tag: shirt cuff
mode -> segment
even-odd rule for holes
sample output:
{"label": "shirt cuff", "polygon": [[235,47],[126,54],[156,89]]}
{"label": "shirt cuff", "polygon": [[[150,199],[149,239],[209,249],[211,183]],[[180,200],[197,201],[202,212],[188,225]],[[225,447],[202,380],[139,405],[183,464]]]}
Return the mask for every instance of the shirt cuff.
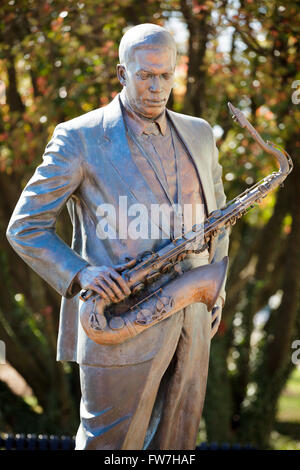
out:
{"label": "shirt cuff", "polygon": [[71,298],[73,297],[81,291],[81,287],[78,281],[78,274],[84,269],[91,264],[87,263],[79,269],[73,278],[66,292],[65,297],[67,298]]}

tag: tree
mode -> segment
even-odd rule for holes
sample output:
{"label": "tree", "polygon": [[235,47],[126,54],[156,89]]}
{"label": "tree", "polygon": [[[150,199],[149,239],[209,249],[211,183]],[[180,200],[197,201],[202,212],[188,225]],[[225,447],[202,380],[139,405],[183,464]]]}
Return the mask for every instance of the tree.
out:
{"label": "tree", "polygon": [[[295,19],[297,10],[295,1],[284,6],[279,2],[260,2],[244,1],[234,11],[231,2],[222,3],[216,30],[232,27],[231,46],[227,53],[218,51],[216,42],[206,49],[204,60],[206,64],[206,101],[217,108],[216,121],[225,131],[219,143],[221,151],[227,158],[221,160],[231,187],[226,189],[228,194],[238,194],[246,183],[251,184],[272,170],[272,164],[240,129],[229,131],[228,120],[224,115],[225,101],[229,99],[247,111],[252,122],[264,137],[270,137],[285,148],[294,158],[294,170],[286,182],[286,187],[268,198],[256,213],[251,213],[236,226],[231,234],[230,267],[227,289],[228,293],[220,335],[212,345],[210,375],[205,412],[209,439],[235,439],[249,441],[259,446],[267,446],[275,417],[278,398],[293,366],[290,360],[292,340],[299,335],[299,289],[300,285],[299,258],[299,178],[299,139],[296,122],[300,111],[291,101],[292,85],[296,77],[298,57],[295,46],[298,27]],[[271,314],[261,330],[261,340],[253,347],[250,342],[254,332],[253,319],[261,309],[267,307],[270,297],[280,291],[282,295],[281,303]],[[245,168],[251,169],[250,176],[246,176]],[[227,370],[229,361],[232,370]]]}

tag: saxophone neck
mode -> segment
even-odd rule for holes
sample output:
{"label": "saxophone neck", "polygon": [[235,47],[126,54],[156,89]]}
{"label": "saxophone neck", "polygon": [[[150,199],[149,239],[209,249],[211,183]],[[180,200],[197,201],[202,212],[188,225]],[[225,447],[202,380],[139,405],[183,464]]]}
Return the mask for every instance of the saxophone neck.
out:
{"label": "saxophone neck", "polygon": [[266,144],[268,147],[268,152],[274,156],[276,156],[275,157],[279,163],[280,167],[280,171],[285,178],[292,170],[293,168],[293,162],[291,157],[285,150],[281,148],[276,144],[273,143],[269,141],[268,140]]}
{"label": "saxophone neck", "polygon": [[277,145],[269,141],[265,142],[260,135],[247,119],[240,109],[236,108],[229,101],[228,106],[234,120],[239,123],[241,127],[246,128],[251,135],[264,151],[274,156],[279,165],[279,170],[284,178],[292,171],[293,167],[292,159],[288,153]]}

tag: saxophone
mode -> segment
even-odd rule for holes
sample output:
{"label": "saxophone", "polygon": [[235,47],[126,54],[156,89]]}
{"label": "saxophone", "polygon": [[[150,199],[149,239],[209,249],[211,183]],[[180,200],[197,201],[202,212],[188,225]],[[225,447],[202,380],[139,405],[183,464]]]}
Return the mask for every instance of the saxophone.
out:
{"label": "saxophone", "polygon": [[271,142],[265,142],[239,109],[228,102],[228,106],[234,120],[239,123],[241,127],[246,128],[263,150],[275,157],[279,166],[279,171],[272,173],[248,189],[231,201],[225,206],[212,212],[203,224],[194,225],[191,231],[173,240],[157,252],[148,252],[140,257],[134,267],[123,272],[122,276],[127,282],[131,290],[131,295],[124,301],[114,304],[107,301],[91,290],[85,290],[81,292],[79,310],[82,327],[90,339],[99,344],[112,345],[121,343],[141,333],[150,327],[174,314],[187,306],[197,302],[202,302],[207,306],[208,312],[212,310],[218,297],[226,276],[228,261],[227,256],[220,262],[197,267],[182,273],[181,263],[190,251],[198,253],[207,249],[210,240],[218,236],[220,232],[235,224],[237,219],[241,217],[283,182],[293,167],[292,159],[287,153]]}

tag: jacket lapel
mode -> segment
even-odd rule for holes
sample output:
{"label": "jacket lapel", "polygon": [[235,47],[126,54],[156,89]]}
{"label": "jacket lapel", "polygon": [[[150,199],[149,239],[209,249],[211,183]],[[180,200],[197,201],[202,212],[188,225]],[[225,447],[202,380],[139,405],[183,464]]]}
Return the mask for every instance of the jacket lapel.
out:
{"label": "jacket lapel", "polygon": [[208,160],[201,147],[201,135],[195,135],[194,128],[188,120],[176,113],[169,110],[167,110],[168,115],[176,129],[182,141],[189,152],[194,163],[202,186],[205,200],[208,212],[209,213],[216,209],[216,205],[213,190],[213,185],[207,169]]}
{"label": "jacket lapel", "polygon": [[144,177],[135,163],[132,157],[127,139],[125,126],[118,94],[111,103],[104,108],[103,125],[104,138],[100,142],[101,148],[105,155],[110,161],[118,176],[122,180],[123,186],[127,187],[128,192],[132,195],[137,202],[141,203],[147,207],[148,215],[151,219],[151,204],[157,204],[159,203]]}
{"label": "jacket lapel", "polygon": [[[118,176],[129,192],[137,202],[144,204],[147,208],[149,217],[151,217],[151,204],[157,204],[159,203],[144,177],[135,163],[132,157],[127,139],[125,126],[118,94],[111,103],[104,108],[103,125],[103,130],[104,134],[100,144],[105,155],[110,161]],[[206,157],[201,149],[201,135],[195,135],[193,127],[188,120],[178,114],[171,111],[167,110],[168,117],[170,118],[181,139],[188,150],[194,163],[201,183],[208,212],[209,213],[216,209],[216,206],[212,183],[208,173]]]}

